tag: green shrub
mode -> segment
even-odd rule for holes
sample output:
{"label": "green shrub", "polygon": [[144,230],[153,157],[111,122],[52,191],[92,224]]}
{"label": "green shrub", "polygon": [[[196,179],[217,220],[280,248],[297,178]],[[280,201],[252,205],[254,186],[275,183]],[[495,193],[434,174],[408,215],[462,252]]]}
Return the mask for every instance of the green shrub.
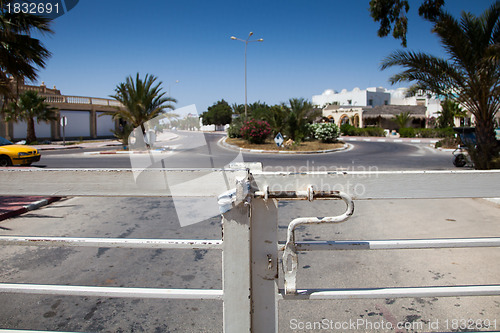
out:
{"label": "green shrub", "polygon": [[356,127],[353,126],[349,124],[344,124],[340,126],[340,130],[343,135],[349,136],[353,136],[357,135],[355,133]]}
{"label": "green shrub", "polygon": [[336,124],[330,123],[316,123],[318,124],[313,124],[309,126],[310,129],[315,138],[325,143],[331,143],[336,142],[340,134],[340,130]]}
{"label": "green shrub", "polygon": [[399,131],[400,136],[410,138],[416,137],[425,138],[443,138],[454,137],[455,133],[452,128],[400,128]]}
{"label": "green shrub", "polygon": [[229,138],[241,138],[241,129],[243,125],[243,122],[238,118],[239,119],[234,119],[230,125],[227,130],[227,134]]}
{"label": "green shrub", "polygon": [[353,126],[348,124],[345,124],[340,127],[341,132],[345,135],[350,136],[385,136],[384,129],[380,127],[375,127],[357,128]]}
{"label": "green shrub", "polygon": [[408,138],[412,138],[416,136],[416,132],[414,128],[402,127],[404,128],[400,128],[398,132],[399,132],[400,136],[401,137]]}
{"label": "green shrub", "polygon": [[454,132],[452,128],[420,128],[415,130],[416,131],[416,135],[417,137],[426,138],[439,138],[454,137]]}
{"label": "green shrub", "polygon": [[367,127],[365,128],[356,128],[356,131],[360,130],[359,131],[361,136],[385,136],[384,129],[380,127]]}

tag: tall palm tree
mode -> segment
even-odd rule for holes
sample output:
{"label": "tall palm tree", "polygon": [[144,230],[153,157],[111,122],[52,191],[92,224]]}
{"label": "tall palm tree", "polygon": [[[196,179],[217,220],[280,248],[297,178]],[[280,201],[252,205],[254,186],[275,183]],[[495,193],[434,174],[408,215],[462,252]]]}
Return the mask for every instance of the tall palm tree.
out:
{"label": "tall palm tree", "polygon": [[[115,89],[115,94],[110,96],[121,103],[124,107],[119,107],[116,112],[109,112],[105,114],[112,115],[113,119],[122,119],[136,128],[140,127],[144,136],[146,133],[145,123],[161,115],[167,115],[168,109],[172,110],[176,108],[170,103],[176,103],[176,100],[170,97],[166,97],[166,92],[162,92],[161,81],[156,83],[157,79],[154,75],[146,74],[143,80],[137,72],[135,80],[130,76],[126,78],[125,82],[119,83]],[[173,117],[177,115],[169,114]]]}
{"label": "tall palm tree", "polygon": [[36,32],[42,34],[53,33],[50,27],[51,19],[30,14],[18,13],[9,13],[6,5],[10,3],[14,3],[14,0],[0,0],[0,95],[5,98],[14,98],[16,91],[11,91],[11,83],[10,76],[14,78],[18,83],[26,79],[33,81],[37,78],[37,68],[45,68],[46,60],[52,55],[38,39],[31,37],[31,33]]}
{"label": "tall palm tree", "polygon": [[284,104],[281,106],[288,111],[287,121],[286,119],[288,134],[292,140],[301,140],[304,138],[306,131],[306,124],[311,121],[321,113],[321,111],[314,111],[313,105],[307,100],[303,98],[293,98],[289,100],[289,106]]}
{"label": "tall palm tree", "polygon": [[488,169],[492,167],[492,159],[498,155],[498,148],[495,140],[494,127],[494,117],[500,107],[500,0],[479,16],[463,12],[459,21],[444,11],[429,20],[434,24],[433,30],[439,37],[442,45],[448,55],[448,59],[439,58],[425,53],[408,51],[397,51],[382,61],[382,69],[394,66],[403,66],[406,70],[393,76],[390,80],[393,84],[399,82],[417,82],[411,89],[414,92],[419,90],[430,91],[444,97],[456,100],[462,107],[473,114],[476,120],[476,127],[477,149],[473,156],[476,168],[481,169]]}
{"label": "tall palm tree", "polygon": [[4,110],[5,121],[25,121],[27,124],[27,134],[26,139],[27,143],[31,143],[37,141],[35,130],[35,117],[37,122],[38,123],[57,119],[55,111],[58,109],[50,107],[48,103],[45,103],[45,97],[39,96],[37,92],[33,91],[26,91],[18,97],[16,102],[10,103],[9,108]]}

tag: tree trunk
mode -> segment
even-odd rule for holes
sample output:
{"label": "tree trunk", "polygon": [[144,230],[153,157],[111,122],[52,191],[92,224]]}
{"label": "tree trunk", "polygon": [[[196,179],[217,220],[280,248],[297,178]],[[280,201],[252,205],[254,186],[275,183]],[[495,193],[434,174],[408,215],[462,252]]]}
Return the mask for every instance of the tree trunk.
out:
{"label": "tree trunk", "polygon": [[27,123],[27,133],[26,142],[29,144],[33,142],[37,141],[37,139],[35,133],[35,126],[34,119],[32,118],[28,118]]}
{"label": "tree trunk", "polygon": [[485,170],[490,169],[494,167],[492,161],[493,158],[497,157],[499,151],[495,136],[494,128],[493,117],[489,116],[484,117],[476,118],[476,125],[475,129],[476,136],[477,146],[475,150],[471,155],[472,158],[475,164],[475,168],[481,170]]}
{"label": "tree trunk", "polygon": [[143,147],[147,147],[145,148],[148,149],[150,148],[150,144],[146,141],[146,130],[144,124],[142,122],[140,126],[142,135],[140,135],[140,138],[136,138],[141,146]]}

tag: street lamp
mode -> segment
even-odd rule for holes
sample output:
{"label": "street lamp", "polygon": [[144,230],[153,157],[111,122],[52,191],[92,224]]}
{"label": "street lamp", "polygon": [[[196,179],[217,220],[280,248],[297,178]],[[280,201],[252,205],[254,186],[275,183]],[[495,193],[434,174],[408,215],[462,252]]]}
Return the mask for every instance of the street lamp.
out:
{"label": "street lamp", "polygon": [[262,42],[263,40],[262,38],[255,40],[249,40],[250,38],[253,34],[253,32],[250,32],[246,40],[240,39],[234,36],[231,36],[231,39],[241,41],[245,43],[245,65],[244,63],[245,69],[245,120],[247,117],[247,47],[248,43],[253,42]]}

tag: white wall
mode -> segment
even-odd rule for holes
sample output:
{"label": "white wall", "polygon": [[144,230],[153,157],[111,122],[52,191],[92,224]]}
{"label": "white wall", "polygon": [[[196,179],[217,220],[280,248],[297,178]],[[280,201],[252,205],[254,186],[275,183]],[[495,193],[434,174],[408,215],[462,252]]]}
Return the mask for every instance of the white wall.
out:
{"label": "white wall", "polygon": [[[43,122],[37,123],[35,117],[35,134],[37,138],[51,138],[51,128],[49,123]],[[13,138],[18,139],[24,139],[26,138],[27,130],[27,124],[28,123],[24,122],[13,123]]]}
{"label": "white wall", "polygon": [[[67,111],[61,110],[60,112],[61,116],[66,116],[68,120],[68,123],[65,129],[65,137],[90,137],[90,111]],[[62,127],[60,134],[62,138]]]}
{"label": "white wall", "polygon": [[103,112],[97,112],[96,118],[97,126],[97,136],[111,136],[114,134],[111,132],[115,130],[115,121],[113,120],[111,115],[103,115],[102,116]]}
{"label": "white wall", "polygon": [[380,88],[367,88],[365,91],[355,87],[351,92],[344,89],[339,93],[335,92],[332,90],[325,90],[322,95],[316,95],[312,97],[312,104],[315,105],[323,106],[329,103],[333,103],[337,102],[340,106],[351,106],[356,107],[369,105],[369,100],[373,99],[373,106],[384,105],[390,103],[390,95],[384,88],[378,87]]}
{"label": "white wall", "polygon": [[393,105],[418,105],[417,101],[424,101],[426,108],[427,106],[426,117],[438,117],[441,110],[441,101],[433,96],[430,98],[427,97],[427,94],[423,94],[418,96],[406,97],[407,88],[398,88],[398,89],[390,91],[391,95],[391,99],[390,104]]}

